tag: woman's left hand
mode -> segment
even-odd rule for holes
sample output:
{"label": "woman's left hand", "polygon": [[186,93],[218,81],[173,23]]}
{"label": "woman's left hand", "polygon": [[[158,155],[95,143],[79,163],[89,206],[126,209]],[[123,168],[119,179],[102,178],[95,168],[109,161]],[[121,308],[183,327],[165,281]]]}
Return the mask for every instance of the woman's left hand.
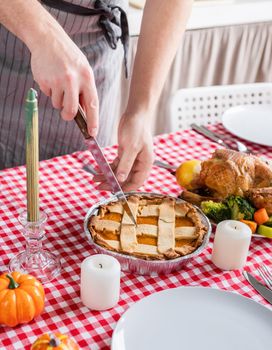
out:
{"label": "woman's left hand", "polygon": [[[153,142],[148,120],[148,113],[133,115],[125,113],[120,120],[118,131],[118,155],[112,164],[113,169],[121,186],[124,191],[130,191],[138,189],[144,182],[151,170],[153,162]],[[94,181],[101,182],[98,187],[99,190],[111,190],[102,175],[94,176]]]}

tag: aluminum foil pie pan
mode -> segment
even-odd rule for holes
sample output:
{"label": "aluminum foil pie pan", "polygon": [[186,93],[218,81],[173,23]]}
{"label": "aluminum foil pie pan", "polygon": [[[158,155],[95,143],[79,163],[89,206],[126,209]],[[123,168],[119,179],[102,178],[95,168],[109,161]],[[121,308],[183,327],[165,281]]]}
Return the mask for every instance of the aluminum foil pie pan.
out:
{"label": "aluminum foil pie pan", "polygon": [[[87,237],[87,239],[92,245],[97,253],[110,255],[116,258],[120,262],[122,270],[123,271],[135,273],[142,275],[148,275],[167,274],[182,269],[186,264],[203,251],[208,244],[212,229],[210,221],[199,208],[195,206],[196,209],[200,215],[202,223],[206,228],[207,232],[201,245],[193,252],[187,255],[169,260],[147,260],[132,256],[112,251],[95,243],[88,228],[88,224],[91,217],[97,214],[100,206],[118,200],[118,198],[114,195],[98,202],[89,209],[85,217],[84,224],[84,231]],[[149,192],[126,192],[125,196],[137,195],[149,197],[166,197],[165,195]],[[168,196],[168,197],[173,198],[180,203],[185,201],[179,198]]]}

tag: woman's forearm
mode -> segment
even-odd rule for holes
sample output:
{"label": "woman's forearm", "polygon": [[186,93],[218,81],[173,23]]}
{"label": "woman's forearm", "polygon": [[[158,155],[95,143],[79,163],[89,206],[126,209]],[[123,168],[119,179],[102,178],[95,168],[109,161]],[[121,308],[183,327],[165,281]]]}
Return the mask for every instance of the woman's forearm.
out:
{"label": "woman's forearm", "polygon": [[132,77],[129,99],[127,109],[127,114],[133,114],[153,108],[157,101],[161,92],[167,74],[182,37],[192,6],[192,0],[147,0],[144,12]]}
{"label": "woman's forearm", "polygon": [[11,0],[7,1],[0,1],[0,23],[2,24],[11,32],[24,42],[31,51],[36,45],[42,45],[43,40],[42,39],[44,35],[54,37],[57,35],[65,35],[64,31],[58,23],[43,7],[38,0]]}

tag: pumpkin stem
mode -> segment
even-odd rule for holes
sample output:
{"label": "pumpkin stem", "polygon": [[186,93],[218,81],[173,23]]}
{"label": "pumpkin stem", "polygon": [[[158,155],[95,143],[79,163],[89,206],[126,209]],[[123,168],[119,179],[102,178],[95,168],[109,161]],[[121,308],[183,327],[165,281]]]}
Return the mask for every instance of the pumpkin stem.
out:
{"label": "pumpkin stem", "polygon": [[61,343],[59,339],[55,337],[55,336],[54,334],[50,334],[50,338],[49,345],[53,347],[56,347],[60,346]]}
{"label": "pumpkin stem", "polygon": [[7,274],[6,276],[10,281],[9,286],[8,284],[8,289],[15,289],[19,287],[19,285],[10,274]]}

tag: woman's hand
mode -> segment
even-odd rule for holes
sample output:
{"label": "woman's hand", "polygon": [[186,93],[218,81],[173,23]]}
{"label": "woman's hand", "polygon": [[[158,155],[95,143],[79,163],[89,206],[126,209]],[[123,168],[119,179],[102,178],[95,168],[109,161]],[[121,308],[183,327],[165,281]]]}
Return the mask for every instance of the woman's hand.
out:
{"label": "woman's hand", "polygon": [[72,120],[75,116],[78,110],[78,106],[80,102],[86,113],[89,135],[96,136],[98,127],[99,109],[99,105],[93,72],[85,56],[64,31],[58,29],[51,35],[45,36],[42,42],[34,42],[31,46],[31,66],[34,78],[40,88],[47,96],[51,97],[53,107],[60,110],[62,118],[66,120]]}
{"label": "woman's hand", "polygon": [[154,158],[153,153],[153,141],[150,129],[147,115],[137,115],[131,116],[126,114],[121,118],[118,130],[118,160],[115,171],[117,178],[120,182],[124,191],[128,191],[135,190],[141,187],[151,171]]}
{"label": "woman's hand", "polygon": [[51,97],[53,106],[61,111],[62,119],[69,120],[74,118],[78,110],[78,104],[81,103],[86,113],[87,118],[88,130],[92,136],[96,136],[98,125],[99,105],[93,72],[85,56],[69,37],[61,26],[41,4],[36,0],[29,0],[27,1],[17,0],[11,1],[0,1],[0,23],[2,24],[25,43],[31,52],[31,66],[33,75],[42,92]]}
{"label": "woman's hand", "polygon": [[[151,133],[148,126],[147,128],[148,120],[147,113],[141,113],[141,115],[132,115],[125,113],[120,120],[118,131],[118,156],[113,162],[112,167],[124,191],[129,191],[138,189],[144,182],[151,170],[153,162],[153,142]],[[102,175],[94,176],[94,181],[101,182],[97,189],[104,190],[111,190]]]}

